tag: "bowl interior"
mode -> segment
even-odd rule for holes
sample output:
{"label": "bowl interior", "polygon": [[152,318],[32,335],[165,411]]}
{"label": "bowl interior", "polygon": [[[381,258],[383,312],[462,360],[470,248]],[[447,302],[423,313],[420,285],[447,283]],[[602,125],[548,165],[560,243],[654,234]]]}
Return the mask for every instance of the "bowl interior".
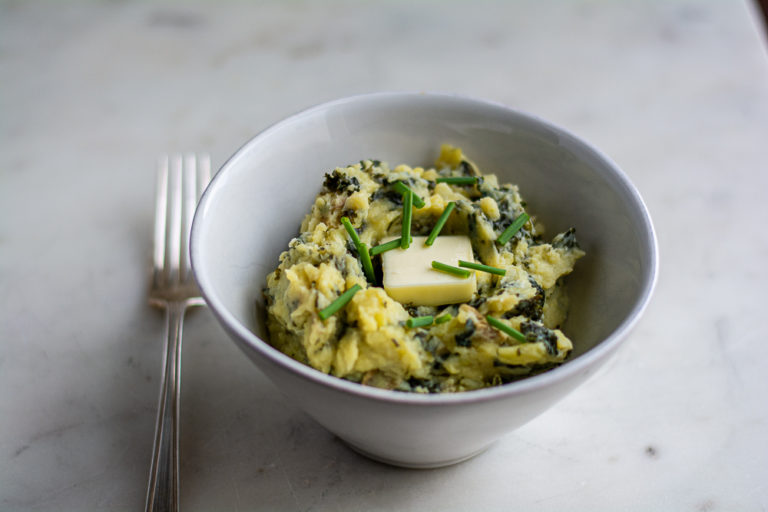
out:
{"label": "bowl interior", "polygon": [[[326,171],[370,157],[395,164],[431,165],[444,142],[460,147],[485,173],[496,173],[500,181],[518,184],[531,212],[547,225],[546,239],[573,225],[586,254],[567,281],[572,304],[564,330],[575,343],[574,358],[580,357],[628,322],[644,307],[655,277],[655,242],[652,228],[642,200],[623,174],[603,155],[565,131],[536,118],[491,103],[453,96],[422,94],[377,94],[350,98],[312,108],[275,125],[247,143],[222,168],[206,192],[195,219],[192,244],[194,270],[209,302],[225,321],[241,325],[265,341],[267,334],[257,308],[263,308],[262,290],[267,274],[276,268],[279,255],[294,236],[320,188]],[[262,345],[255,337],[247,343]]]}

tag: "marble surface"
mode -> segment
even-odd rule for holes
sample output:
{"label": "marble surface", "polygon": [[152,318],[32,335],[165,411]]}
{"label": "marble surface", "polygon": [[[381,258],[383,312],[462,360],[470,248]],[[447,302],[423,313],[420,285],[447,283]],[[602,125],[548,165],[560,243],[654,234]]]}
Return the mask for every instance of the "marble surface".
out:
{"label": "marble surface", "polygon": [[768,303],[768,207],[768,55],[759,16],[750,2],[721,0],[523,2],[331,2],[136,3],[120,1],[55,3],[0,1],[0,456],[0,510],[137,510],[143,507],[158,389],[163,321],[145,302],[151,232],[155,158],[164,151],[209,151],[218,165],[248,138],[282,117],[315,103],[355,93],[382,90],[430,90],[456,92],[496,100],[552,120],[596,144],[622,166],[641,191],[657,224],[662,271],[655,298],[624,350],[595,377],[542,416],[510,434],[483,455],[449,468],[417,471],[389,467],[361,458],[291,405],[239,352],[205,309],[190,315],[184,331],[181,504],[184,510],[553,510],[759,511],[768,509],[768,348],[762,323]]}

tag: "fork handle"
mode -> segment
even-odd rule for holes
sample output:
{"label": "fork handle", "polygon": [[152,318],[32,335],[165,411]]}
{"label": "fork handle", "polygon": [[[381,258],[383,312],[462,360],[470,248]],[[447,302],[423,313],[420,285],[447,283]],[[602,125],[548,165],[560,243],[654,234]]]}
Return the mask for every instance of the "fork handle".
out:
{"label": "fork handle", "polygon": [[179,468],[179,446],[181,359],[182,325],[187,305],[185,301],[168,301],[166,309],[166,331],[167,337],[162,375],[162,382],[155,433],[153,453],[146,502],[146,512],[178,512]]}

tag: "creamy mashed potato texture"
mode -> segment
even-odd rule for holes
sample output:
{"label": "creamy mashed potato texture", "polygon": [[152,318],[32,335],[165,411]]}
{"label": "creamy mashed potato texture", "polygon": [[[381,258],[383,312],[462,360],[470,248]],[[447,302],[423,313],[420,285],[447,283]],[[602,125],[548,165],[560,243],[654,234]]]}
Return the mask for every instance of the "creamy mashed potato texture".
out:
{"label": "creamy mashed potato texture", "polygon": [[[401,164],[393,168],[378,160],[366,160],[327,172],[321,190],[300,226],[300,233],[280,256],[278,268],[268,276],[265,293],[270,344],[291,357],[322,372],[365,385],[403,391],[428,393],[465,391],[502,384],[552,368],[565,360],[572,349],[571,341],[560,329],[567,315],[568,303],[563,280],[584,253],[578,246],[573,228],[545,241],[543,227],[529,211],[515,184],[499,184],[495,175],[482,173],[457,147],[443,146],[432,169]],[[366,277],[359,248],[340,220],[347,216],[361,243],[371,248],[402,234],[404,196],[399,182],[412,190],[417,204],[412,210],[411,235],[429,235],[448,203],[456,204],[439,235],[463,235],[470,239],[475,262],[506,271],[504,276],[473,270],[476,285],[473,297],[464,303],[427,306],[401,303],[390,297],[382,286],[381,254],[372,257],[374,280]],[[318,314],[356,284],[361,287],[344,306],[324,320]],[[506,244],[497,240],[503,231],[526,212],[530,217]],[[408,327],[410,317],[441,317],[442,321],[419,327]],[[489,316],[518,332],[514,337],[489,323]],[[471,184],[444,183],[443,178],[475,177]]]}

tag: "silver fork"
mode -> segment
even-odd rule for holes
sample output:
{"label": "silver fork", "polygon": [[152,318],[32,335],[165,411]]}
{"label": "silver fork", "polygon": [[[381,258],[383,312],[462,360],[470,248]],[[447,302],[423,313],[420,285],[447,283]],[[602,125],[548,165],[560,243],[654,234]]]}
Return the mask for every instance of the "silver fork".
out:
{"label": "silver fork", "polygon": [[154,233],[153,272],[149,300],[150,304],[165,310],[166,318],[166,342],[152,461],[146,501],[146,512],[178,511],[179,464],[180,380],[182,325],[187,307],[205,305],[191,271],[189,251],[189,236],[194,212],[201,193],[210,181],[210,158],[206,155],[174,155],[161,157],[158,168],[156,210]]}

